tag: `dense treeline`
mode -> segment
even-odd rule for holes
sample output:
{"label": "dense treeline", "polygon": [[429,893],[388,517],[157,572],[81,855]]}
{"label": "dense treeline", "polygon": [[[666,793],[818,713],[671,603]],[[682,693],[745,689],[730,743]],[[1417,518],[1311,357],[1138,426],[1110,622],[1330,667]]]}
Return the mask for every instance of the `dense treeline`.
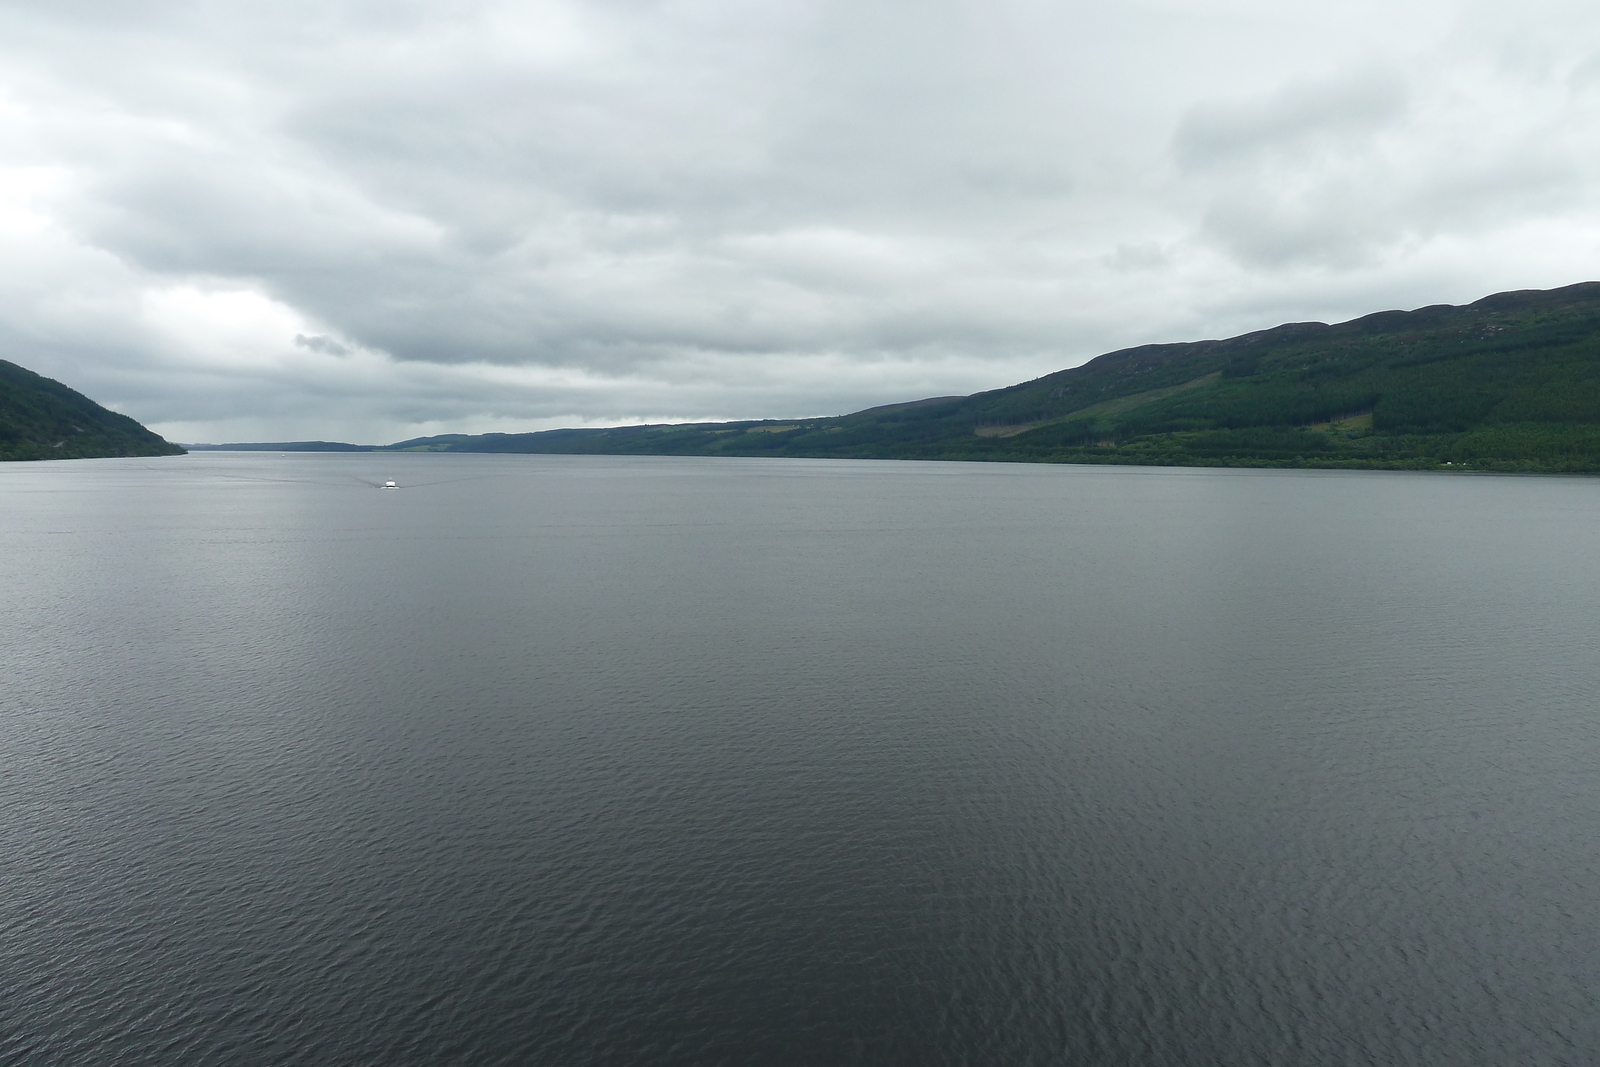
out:
{"label": "dense treeline", "polygon": [[27,460],[172,455],[185,450],[169,443],[128,416],[112,412],[64,385],[0,359],[0,460]]}
{"label": "dense treeline", "polygon": [[1465,306],[1382,312],[1337,325],[1296,323],[1225,340],[1144,346],[1104,355],[1084,365],[1001,390],[874,409],[837,418],[431,438],[390,446],[401,449],[639,454],[763,455],[1181,464],[1576,471],[1600,471],[1600,282],[1554,290],[1501,293]]}

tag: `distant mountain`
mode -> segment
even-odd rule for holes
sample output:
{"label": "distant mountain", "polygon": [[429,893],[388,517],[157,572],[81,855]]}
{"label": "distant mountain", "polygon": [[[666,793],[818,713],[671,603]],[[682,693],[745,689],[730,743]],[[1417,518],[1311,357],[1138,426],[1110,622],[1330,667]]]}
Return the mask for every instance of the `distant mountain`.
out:
{"label": "distant mountain", "polygon": [[128,416],[112,412],[65,385],[0,359],[0,461],[173,455],[185,452],[183,448],[169,443]]}
{"label": "distant mountain", "polygon": [[886,406],[837,417],[417,438],[387,447],[407,451],[435,451],[986,460],[1086,463],[1598,472],[1600,468],[1600,281],[1547,290],[1498,293],[1465,306],[1442,305],[1373,314],[1341,324],[1294,323],[1229,339],[1150,345],[1108,353],[1077,367],[1000,390]]}
{"label": "distant mountain", "polygon": [[260,442],[217,444],[188,444],[183,446],[192,451],[266,451],[289,452],[364,452],[377,450],[380,446],[359,445],[337,442],[315,441],[302,441],[298,442]]}

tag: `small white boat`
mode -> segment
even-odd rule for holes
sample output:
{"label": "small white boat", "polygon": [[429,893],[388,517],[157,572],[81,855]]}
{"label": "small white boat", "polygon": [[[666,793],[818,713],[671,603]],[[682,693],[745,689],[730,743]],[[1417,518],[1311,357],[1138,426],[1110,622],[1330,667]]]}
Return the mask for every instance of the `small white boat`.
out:
{"label": "small white boat", "polygon": [[380,488],[385,489],[397,489],[398,487],[395,481],[390,480],[383,483]]}

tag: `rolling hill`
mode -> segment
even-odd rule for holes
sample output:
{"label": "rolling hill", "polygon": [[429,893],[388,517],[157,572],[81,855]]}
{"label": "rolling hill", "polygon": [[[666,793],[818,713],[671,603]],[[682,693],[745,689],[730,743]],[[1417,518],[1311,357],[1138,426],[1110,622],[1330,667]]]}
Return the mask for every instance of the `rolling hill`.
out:
{"label": "rolling hill", "polygon": [[1600,472],[1600,281],[1554,289],[1505,292],[1465,305],[1381,312],[1339,324],[1293,323],[1224,340],[1148,345],[1105,354],[1079,366],[999,390],[878,407],[839,417],[428,437],[387,446],[393,450],[551,453],[900,458],[1088,463]]}

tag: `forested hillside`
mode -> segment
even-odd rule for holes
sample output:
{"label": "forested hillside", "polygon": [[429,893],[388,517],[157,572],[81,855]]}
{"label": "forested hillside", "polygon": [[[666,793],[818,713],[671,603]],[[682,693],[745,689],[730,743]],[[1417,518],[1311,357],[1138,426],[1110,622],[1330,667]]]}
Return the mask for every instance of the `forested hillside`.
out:
{"label": "forested hillside", "polygon": [[1465,305],[1382,312],[1337,325],[1294,323],[1229,339],[1145,346],[1102,355],[1087,364],[997,391],[883,407],[834,418],[425,438],[390,446],[402,450],[958,459],[1093,463],[1568,471],[1600,471],[1600,283],[1590,282],[1554,290],[1505,292]]}
{"label": "forested hillside", "polygon": [[0,460],[27,460],[172,455],[184,451],[127,416],[112,412],[65,385],[0,359]]}

